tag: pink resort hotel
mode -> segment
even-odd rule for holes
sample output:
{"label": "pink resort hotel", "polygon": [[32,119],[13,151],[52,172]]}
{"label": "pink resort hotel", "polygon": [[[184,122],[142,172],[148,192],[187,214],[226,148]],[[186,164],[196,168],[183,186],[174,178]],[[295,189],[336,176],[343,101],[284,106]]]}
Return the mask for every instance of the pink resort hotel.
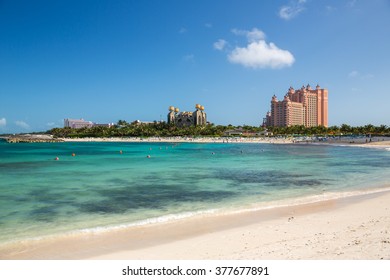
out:
{"label": "pink resort hotel", "polygon": [[279,101],[275,95],[272,97],[271,104],[271,111],[266,113],[267,114],[263,121],[263,126],[270,126],[283,127],[297,125],[304,125],[305,127],[320,126],[328,127],[328,89],[321,89],[318,84],[314,90],[308,84],[306,87],[302,86],[302,88],[294,91],[294,88],[290,87],[283,100]]}

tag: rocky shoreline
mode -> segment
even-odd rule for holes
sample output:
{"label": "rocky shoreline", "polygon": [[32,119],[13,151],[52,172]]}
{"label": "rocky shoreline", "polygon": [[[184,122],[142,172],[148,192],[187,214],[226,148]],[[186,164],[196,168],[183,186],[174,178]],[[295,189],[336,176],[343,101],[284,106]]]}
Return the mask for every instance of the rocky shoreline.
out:
{"label": "rocky shoreline", "polygon": [[9,143],[47,143],[60,142],[64,142],[64,140],[62,139],[55,138],[51,135],[37,134],[25,134],[21,135],[14,135],[6,137],[3,137],[4,140]]}

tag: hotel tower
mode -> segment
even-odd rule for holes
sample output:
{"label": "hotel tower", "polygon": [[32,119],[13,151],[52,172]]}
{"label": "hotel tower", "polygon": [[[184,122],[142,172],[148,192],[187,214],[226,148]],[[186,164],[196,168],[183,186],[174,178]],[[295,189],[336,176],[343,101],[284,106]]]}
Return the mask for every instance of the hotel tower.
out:
{"label": "hotel tower", "polygon": [[308,84],[306,87],[302,86],[302,88],[294,91],[294,88],[290,87],[283,100],[279,101],[275,95],[272,97],[271,104],[271,111],[267,113],[267,114],[263,121],[263,125],[268,126],[283,127],[297,125],[304,125],[305,127],[320,126],[328,127],[328,89],[321,89],[318,84],[314,90]]}
{"label": "hotel tower", "polygon": [[176,108],[172,106],[169,107],[169,112],[167,116],[167,120],[168,124],[174,124],[179,127],[195,125],[193,126],[203,126],[207,124],[207,116],[204,110],[204,106],[200,105],[201,104],[196,104],[195,107],[196,110],[193,112],[180,112],[179,108]]}

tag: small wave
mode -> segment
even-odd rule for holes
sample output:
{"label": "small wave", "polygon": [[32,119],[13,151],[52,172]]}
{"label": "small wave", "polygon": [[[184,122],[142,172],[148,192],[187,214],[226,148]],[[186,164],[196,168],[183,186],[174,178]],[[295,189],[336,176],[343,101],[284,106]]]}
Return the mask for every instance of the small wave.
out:
{"label": "small wave", "polygon": [[90,228],[77,230],[73,231],[67,234],[69,235],[86,234],[84,233],[90,234],[107,232],[125,229],[140,226],[159,224],[167,223],[185,219],[197,216],[208,215],[212,215],[218,212],[220,209],[209,209],[209,210],[189,212],[180,213],[176,214],[170,214],[162,216],[147,219],[133,222],[126,224],[106,226]]}
{"label": "small wave", "polygon": [[133,227],[152,225],[167,223],[182,220],[193,217],[205,215],[213,215],[220,210],[216,209],[209,209],[209,210],[186,212],[175,214],[170,214],[166,215],[137,221],[125,224],[113,225],[101,226],[89,228],[79,229],[72,230],[64,232],[31,237],[21,239],[17,239],[9,240],[0,244],[8,246],[14,244],[27,244],[30,242],[36,242],[53,239],[58,239],[70,237],[74,237],[91,234],[97,234],[129,229]]}
{"label": "small wave", "polygon": [[303,197],[291,198],[276,201],[264,202],[260,204],[255,204],[250,207],[228,211],[219,211],[219,213],[214,213],[217,215],[224,215],[245,213],[266,210],[288,207],[329,201],[332,200],[346,198],[355,197],[363,195],[375,194],[390,191],[390,187],[386,186],[387,187],[383,187],[372,189],[367,189],[357,190],[345,192],[325,192],[321,194],[311,195]]}

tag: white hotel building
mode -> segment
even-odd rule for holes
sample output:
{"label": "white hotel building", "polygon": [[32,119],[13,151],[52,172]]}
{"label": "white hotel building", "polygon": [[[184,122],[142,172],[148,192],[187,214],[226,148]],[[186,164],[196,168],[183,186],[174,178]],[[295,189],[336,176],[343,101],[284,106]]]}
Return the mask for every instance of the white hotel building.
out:
{"label": "white hotel building", "polygon": [[110,127],[114,125],[113,123],[105,124],[97,124],[90,121],[86,121],[83,119],[64,119],[64,125],[65,129],[67,127],[76,129],[83,128],[90,128],[96,126],[101,126]]}

